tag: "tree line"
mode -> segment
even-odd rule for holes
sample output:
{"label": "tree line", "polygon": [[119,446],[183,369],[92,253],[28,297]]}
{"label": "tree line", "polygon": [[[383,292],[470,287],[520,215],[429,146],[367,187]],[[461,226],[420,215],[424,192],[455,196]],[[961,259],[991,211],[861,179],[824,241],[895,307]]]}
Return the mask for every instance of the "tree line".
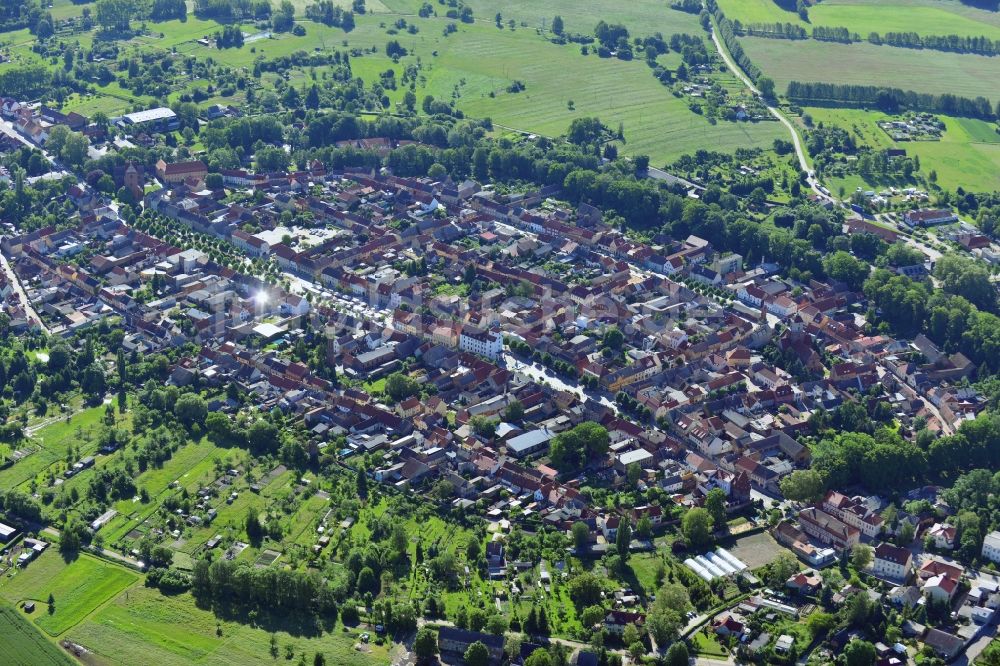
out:
{"label": "tree line", "polygon": [[732,30],[738,35],[767,37],[766,38],[801,40],[808,39],[808,33],[804,28],[798,25],[786,22],[753,22],[744,24],[736,20],[732,22]]}
{"label": "tree line", "polygon": [[0,4],[0,32],[12,31],[27,28],[34,29],[36,25],[43,16],[38,0],[7,0]]}
{"label": "tree line", "polygon": [[194,11],[198,18],[209,18],[224,22],[241,19],[254,20],[265,20],[271,18],[272,8],[270,0],[195,0]]}
{"label": "tree line", "polygon": [[786,94],[789,99],[801,104],[818,105],[829,104],[855,106],[875,107],[887,113],[893,114],[905,111],[921,111],[989,120],[995,119],[1000,108],[995,109],[986,97],[972,99],[947,93],[942,94],[922,93],[910,90],[869,85],[842,84],[818,82],[789,81]]}
{"label": "tree line", "polygon": [[702,10],[702,4],[700,0],[674,0],[670,5],[671,9],[694,14],[699,14]]}
{"label": "tree line", "polygon": [[918,49],[927,49],[984,55],[995,55],[1000,54],[1000,40],[993,40],[983,36],[937,35],[920,35],[914,32],[887,32],[883,34],[873,32],[868,35],[868,41],[873,44]]}
{"label": "tree line", "polygon": [[707,0],[706,5],[715,18],[718,26],[719,34],[733,59],[740,68],[755,82],[761,77],[761,71],[750,59],[739,42],[733,24],[723,13],[715,0]]}
{"label": "tree line", "polygon": [[846,28],[842,27],[831,27],[817,26],[813,28],[812,35],[814,39],[821,41],[830,41],[844,43],[849,43],[860,40],[860,36],[856,33],[853,33]]}
{"label": "tree line", "polygon": [[355,27],[355,20],[353,12],[346,10],[336,5],[330,0],[320,0],[314,4],[307,6],[305,11],[306,17],[315,22],[318,22],[331,27],[340,27],[346,32],[350,32]]}
{"label": "tree line", "polygon": [[249,563],[238,563],[228,560],[218,560],[210,563],[205,560],[196,560],[191,578],[191,591],[199,603],[221,609],[267,609],[277,614],[318,614],[329,620],[336,617],[337,609],[333,591],[316,572],[295,571],[274,567],[259,568]]}
{"label": "tree line", "polygon": [[38,97],[50,87],[52,81],[52,77],[47,67],[40,64],[14,67],[0,71],[0,89],[6,95],[20,99],[30,99]]}
{"label": "tree line", "polygon": [[[807,494],[820,494],[827,488],[840,488],[860,483],[871,490],[908,488],[915,484],[952,478],[969,470],[995,469],[1000,463],[1000,415],[987,411],[961,425],[955,435],[937,437],[925,429],[919,431],[914,442],[907,441],[889,427],[880,427],[871,432],[842,431],[845,424],[828,423],[834,430],[826,430],[813,447],[812,471],[819,475],[820,483]],[[979,492],[989,494],[988,483]],[[860,407],[864,400],[852,404]],[[963,489],[965,495],[976,495]]]}
{"label": "tree line", "polygon": [[[976,36],[951,34],[945,35],[922,35],[916,32],[891,32],[881,33],[873,31],[867,35],[867,41],[872,44],[915,49],[926,49],[958,53],[965,53],[991,56],[1000,54],[1000,40],[994,40],[982,35]],[[730,23],[733,33],[742,36],[755,36],[776,39],[808,39],[809,33],[801,26],[787,22],[757,22],[745,23],[735,20]],[[812,38],[819,41],[828,41],[848,44],[862,41],[862,36],[843,26],[813,26],[811,33]],[[717,10],[713,9],[721,28],[722,23]],[[716,3],[710,2],[710,6]]]}

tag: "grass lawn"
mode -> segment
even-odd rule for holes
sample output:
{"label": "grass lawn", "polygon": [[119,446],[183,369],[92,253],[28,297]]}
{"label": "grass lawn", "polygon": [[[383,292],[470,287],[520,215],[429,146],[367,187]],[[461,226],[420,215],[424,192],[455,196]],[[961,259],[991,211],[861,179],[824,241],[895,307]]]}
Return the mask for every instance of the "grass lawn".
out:
{"label": "grass lawn", "polygon": [[[53,547],[28,566],[0,586],[0,594],[12,604],[27,599],[34,599],[38,605],[34,622],[51,636],[58,636],[77,624],[95,609],[138,579],[138,575],[123,567],[108,563],[88,555],[82,555],[68,565]],[[51,593],[55,598],[55,613],[49,614],[46,607],[47,597]]]}
{"label": "grass lawn", "polygon": [[775,79],[777,91],[784,93],[790,80],[863,85],[879,85],[934,94],[948,93],[971,98],[983,96],[995,101],[1000,99],[1000,59],[993,57],[879,46],[866,43],[843,44],[811,40],[801,41],[745,37],[740,40],[748,56],[765,73]]}
{"label": "grass lawn", "polygon": [[[270,631],[232,622],[220,621],[209,611],[198,609],[189,594],[166,596],[151,588],[133,586],[72,631],[69,638],[95,652],[102,658],[113,664],[156,664],[160,666],[179,666],[192,663],[215,665],[238,664],[274,664],[275,660],[270,653]],[[276,627],[274,634],[283,655],[286,645],[292,645],[296,654],[305,653],[310,664],[316,652],[322,652],[328,664],[359,666],[389,663],[385,647],[373,645],[364,646],[368,653],[355,650],[357,632],[344,632],[338,627],[334,632],[316,636],[294,635]]]}
{"label": "grass lawn", "polygon": [[[0,605],[0,643],[3,653],[3,662],[9,666],[72,666],[75,662],[58,647],[49,641],[35,628],[21,611],[5,605]],[[46,612],[39,608],[35,612]]]}
{"label": "grass lawn", "polygon": [[630,557],[628,561],[634,576],[642,588],[642,591],[647,595],[656,594],[656,571],[661,564],[664,566],[665,570],[669,570],[664,562],[662,553],[658,552],[650,553],[638,553]]}
{"label": "grass lawn", "polygon": [[[668,38],[671,33],[681,32],[700,33],[697,15],[669,9],[669,4],[653,0],[633,0],[625,3],[606,0],[551,0],[541,3],[530,0],[469,0],[465,3],[473,9],[477,21],[493,26],[496,13],[500,11],[504,23],[513,18],[519,26],[523,21],[531,29],[550,26],[554,16],[559,15],[563,18],[565,32],[592,34],[595,26],[601,20],[625,25],[633,35],[648,35],[658,31]],[[392,0],[387,0],[387,4],[397,4]]]}
{"label": "grass lawn", "polygon": [[725,658],[728,654],[723,648],[714,634],[707,634],[703,631],[700,631],[692,637],[694,646],[698,656],[710,658]]}
{"label": "grass lawn", "polygon": [[51,7],[47,10],[51,14],[54,21],[59,21],[75,17],[81,16],[83,12],[83,4],[73,3],[73,0],[51,0],[47,4]]}
{"label": "grass lawn", "polygon": [[[664,164],[700,148],[727,151],[739,147],[768,147],[785,134],[778,123],[710,123],[705,117],[692,113],[684,100],[675,97],[654,79],[645,63],[581,55],[575,46],[554,46],[525,31],[509,32],[489,28],[469,31],[442,51],[428,77],[430,89],[446,92],[457,85],[461,95],[457,101],[459,108],[476,117],[491,117],[496,124],[554,137],[564,133],[574,117],[596,116],[613,129],[622,123],[625,137],[623,151],[629,154],[648,154],[654,164]],[[516,94],[504,92],[512,80],[524,80],[527,89]],[[496,33],[486,38],[472,38],[476,32]]]}
{"label": "grass lawn", "polygon": [[[1000,137],[992,123],[973,119],[941,117],[947,127],[941,141],[894,142],[876,123],[889,117],[879,112],[854,109],[809,107],[805,109],[815,123],[822,122],[840,126],[853,134],[857,142],[879,148],[904,148],[909,155],[919,156],[923,174],[935,169],[938,175],[938,183],[949,190],[961,186],[972,191],[992,191],[1000,188]],[[835,195],[842,185],[848,194],[859,186],[874,186],[878,183],[864,183],[858,175],[845,178],[832,178],[827,184]]]}
{"label": "grass lawn", "polygon": [[386,377],[382,377],[374,381],[365,382],[364,387],[367,392],[371,394],[383,394],[385,391]]}

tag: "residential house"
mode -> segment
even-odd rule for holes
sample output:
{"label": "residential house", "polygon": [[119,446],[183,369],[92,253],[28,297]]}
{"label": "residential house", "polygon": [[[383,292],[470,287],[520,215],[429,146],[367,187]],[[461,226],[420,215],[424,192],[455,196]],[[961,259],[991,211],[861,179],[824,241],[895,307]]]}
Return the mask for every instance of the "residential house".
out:
{"label": "residential house", "polygon": [[1000,563],[1000,531],[993,531],[985,536],[981,553],[983,558],[996,563]]}
{"label": "residential house", "polygon": [[909,577],[912,560],[912,554],[909,549],[896,546],[889,543],[880,543],[875,550],[872,571],[876,576],[899,580],[905,580]]}

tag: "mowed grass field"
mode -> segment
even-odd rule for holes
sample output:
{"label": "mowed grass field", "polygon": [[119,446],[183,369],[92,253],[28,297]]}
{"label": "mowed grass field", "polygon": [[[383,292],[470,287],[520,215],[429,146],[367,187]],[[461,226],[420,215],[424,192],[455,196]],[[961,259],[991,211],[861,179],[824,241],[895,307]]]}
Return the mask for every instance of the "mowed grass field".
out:
{"label": "mowed grass field", "polygon": [[983,96],[994,102],[1000,100],[1000,58],[974,55],[878,46],[867,43],[841,44],[811,40],[799,41],[747,37],[740,40],[750,59],[766,74],[774,79],[779,93],[784,93],[790,80],[865,85],[878,85],[935,94],[948,93],[971,98]]}
{"label": "mowed grass field", "polygon": [[[87,555],[81,555],[68,565],[53,546],[47,551],[0,586],[0,596],[13,604],[29,599],[36,600],[37,608],[33,620],[37,626],[53,637],[59,636],[79,622],[98,607],[138,580],[139,575],[124,568]],[[55,599],[55,612],[50,615],[45,604],[50,593]]]}
{"label": "mowed grass field", "polygon": [[957,0],[823,0],[809,9],[809,23],[802,22],[795,12],[785,11],[772,0],[717,0],[728,18],[746,23],[757,22],[787,22],[801,25],[808,30],[813,26],[844,27],[866,39],[870,32],[913,32],[923,35],[940,35],[983,36],[1000,40],[1000,14],[963,4]]}
{"label": "mowed grass field", "polygon": [[[959,186],[972,191],[992,191],[1000,189],[1000,135],[995,130],[995,125],[981,120],[940,116],[947,127],[941,141],[895,142],[877,126],[877,122],[890,117],[879,112],[852,109],[808,107],[804,111],[812,116],[814,123],[839,126],[852,133],[858,143],[880,148],[904,148],[909,155],[919,155],[922,170],[925,174],[932,170],[937,171],[939,184],[944,188],[953,189]],[[842,185],[848,194],[863,183],[859,176],[841,179],[831,179],[827,184],[835,194]]]}
{"label": "mowed grass field", "polygon": [[[69,639],[86,647],[108,663],[125,665],[154,664],[161,666],[178,666],[197,664],[225,666],[232,664],[250,665],[276,663],[270,652],[271,631],[219,620],[209,611],[199,609],[189,594],[166,596],[144,586],[134,586],[70,632]],[[323,652],[327,663],[348,666],[367,666],[390,663],[387,648],[371,644],[362,647],[357,635],[362,629],[343,632],[339,626],[335,631],[317,636],[305,636],[274,628],[274,637],[283,656],[286,645],[292,645],[296,656],[305,652],[307,662],[311,664],[315,653]]]}
{"label": "mowed grass field", "polygon": [[[48,640],[35,628],[21,611],[5,605],[0,605],[0,655],[0,659],[6,666],[72,666],[76,663],[56,645]],[[36,613],[45,612],[36,609]]]}

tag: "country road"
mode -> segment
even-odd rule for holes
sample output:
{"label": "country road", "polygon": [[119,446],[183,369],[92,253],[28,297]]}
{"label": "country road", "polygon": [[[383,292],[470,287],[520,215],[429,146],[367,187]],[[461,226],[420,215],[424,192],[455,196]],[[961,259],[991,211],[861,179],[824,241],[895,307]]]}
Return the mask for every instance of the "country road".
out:
{"label": "country road", "polygon": [[719,38],[713,21],[711,35],[716,49],[723,59],[730,71],[742,81],[744,85],[759,97],[765,105],[770,114],[783,124],[791,134],[792,140],[801,170],[807,174],[807,182],[815,194],[825,200],[836,203],[835,199],[824,191],[810,169],[799,134],[789,119],[778,109],[767,102],[756,86],[736,63],[732,59],[724,45]]}

